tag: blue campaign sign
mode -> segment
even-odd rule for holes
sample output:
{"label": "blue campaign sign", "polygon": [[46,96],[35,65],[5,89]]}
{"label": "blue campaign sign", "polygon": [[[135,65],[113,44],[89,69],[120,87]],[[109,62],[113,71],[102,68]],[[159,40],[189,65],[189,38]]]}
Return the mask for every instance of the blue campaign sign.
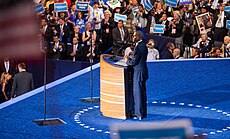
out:
{"label": "blue campaign sign", "polygon": [[191,4],[192,4],[191,0],[180,0],[180,5]]}
{"label": "blue campaign sign", "polygon": [[229,13],[230,13],[230,6],[225,6],[224,12],[225,11]]}
{"label": "blue campaign sign", "polygon": [[165,4],[166,2],[166,5],[174,7],[177,7],[178,1],[179,0],[166,0]]}
{"label": "blue campaign sign", "polygon": [[153,6],[149,0],[142,0],[143,3],[147,11],[150,11],[153,7]]}
{"label": "blue campaign sign", "polygon": [[35,12],[38,13],[44,12],[45,10],[41,3],[35,6]]}
{"label": "blue campaign sign", "polygon": [[87,2],[76,2],[76,7],[78,11],[87,11],[88,9],[88,7],[89,3]]}
{"label": "blue campaign sign", "polygon": [[68,10],[68,8],[66,7],[68,7],[66,2],[62,3],[56,3],[54,4],[54,8],[56,12],[64,12]]}
{"label": "blue campaign sign", "polygon": [[125,15],[115,13],[114,17],[114,21],[117,22],[120,20],[123,20],[123,23],[126,24],[127,16]]}
{"label": "blue campaign sign", "polygon": [[159,24],[154,24],[154,28],[153,33],[158,33],[163,34],[164,32],[165,25]]}
{"label": "blue campaign sign", "polygon": [[230,20],[227,20],[226,23],[226,28],[229,29],[230,29]]}

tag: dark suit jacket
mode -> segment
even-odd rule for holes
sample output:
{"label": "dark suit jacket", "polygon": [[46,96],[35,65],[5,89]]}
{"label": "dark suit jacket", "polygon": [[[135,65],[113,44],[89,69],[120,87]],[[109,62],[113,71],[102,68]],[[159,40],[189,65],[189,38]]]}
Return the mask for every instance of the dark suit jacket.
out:
{"label": "dark suit jacket", "polygon": [[15,75],[12,88],[11,97],[13,98],[16,93],[16,96],[19,96],[27,92],[32,90],[33,88],[34,90],[33,78],[32,74],[27,72],[19,72],[19,73]]}
{"label": "dark suit jacket", "polygon": [[174,59],[173,54],[167,49],[164,53],[162,57],[162,59]]}
{"label": "dark suit jacket", "polygon": [[[118,28],[117,27],[112,30],[112,35],[114,42],[114,43],[121,42],[122,41],[120,32]],[[123,28],[124,30],[125,36],[124,37],[124,41],[128,42],[129,40],[129,36],[128,29],[127,28]]]}
{"label": "dark suit jacket", "polygon": [[[83,46],[80,45],[82,44],[78,44],[78,51],[76,51],[75,60],[77,61],[81,61],[82,60],[83,52]],[[73,45],[69,45],[71,46],[68,46],[67,51],[68,58],[71,60],[73,60],[73,56],[72,58],[71,54],[73,51]]]}
{"label": "dark suit jacket", "polygon": [[[218,14],[220,14],[220,13],[219,9],[217,12],[216,10],[213,16],[213,21],[212,28],[214,29],[217,21],[219,17],[218,18]],[[223,29],[226,29],[226,20],[229,20],[230,19],[230,15],[226,12],[224,12],[224,19],[223,23],[224,23]]]}
{"label": "dark suit jacket", "polygon": [[[68,40],[70,30],[68,26],[64,25],[63,28],[64,35],[62,37],[62,42],[66,44],[67,44],[67,38]],[[57,32],[56,36],[57,35],[60,36],[61,31],[60,26],[61,25],[57,25],[56,27],[55,25],[55,29]],[[60,37],[59,38],[60,40]]]}
{"label": "dark suit jacket", "polygon": [[127,65],[135,66],[134,67],[134,80],[137,81],[146,81],[148,78],[148,70],[146,60],[147,60],[148,50],[144,42],[142,40],[141,43],[140,41],[136,47],[135,46],[134,53],[134,59],[131,59],[127,61]]}
{"label": "dark suit jacket", "polygon": [[50,57],[53,59],[63,60],[67,57],[66,48],[65,44],[60,42],[59,41],[59,45],[62,45],[62,51],[58,48],[57,50],[56,48],[56,53],[53,49],[55,44],[51,44],[50,51],[49,49],[50,53]]}
{"label": "dark suit jacket", "polygon": [[[8,73],[14,76],[14,75],[16,72],[17,71],[15,62],[13,60],[9,60],[9,69]],[[0,75],[4,72],[6,72],[5,65],[4,66],[4,61],[2,61],[4,60],[0,61]]]}

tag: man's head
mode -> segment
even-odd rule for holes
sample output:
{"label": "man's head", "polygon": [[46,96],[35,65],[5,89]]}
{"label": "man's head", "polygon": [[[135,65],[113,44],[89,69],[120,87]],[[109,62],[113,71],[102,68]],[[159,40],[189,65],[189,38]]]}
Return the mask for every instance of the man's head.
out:
{"label": "man's head", "polygon": [[197,56],[199,53],[199,49],[197,48],[193,48],[192,51],[192,56]]}
{"label": "man's head", "polygon": [[176,57],[180,56],[180,49],[179,48],[175,48],[173,51],[173,55],[175,59]]}
{"label": "man's head", "polygon": [[135,43],[136,42],[137,42],[143,39],[143,36],[141,32],[139,31],[138,31],[134,33],[134,39],[133,37]]}
{"label": "man's head", "polygon": [[171,42],[170,41],[167,45],[167,49],[172,51],[175,47],[173,43]]}
{"label": "man's head", "polygon": [[46,18],[42,18],[44,19],[41,19],[41,24],[42,26],[46,26],[48,23],[47,19]]}
{"label": "man's head", "polygon": [[19,62],[18,67],[19,72],[25,71],[26,69],[26,64],[24,63],[20,63]]}
{"label": "man's head", "polygon": [[230,42],[230,37],[229,36],[225,36],[224,39],[224,44],[229,44]]}
{"label": "man's head", "polygon": [[57,35],[55,35],[54,37],[53,35],[53,40],[55,43],[59,42],[59,39]]}
{"label": "man's head", "polygon": [[201,37],[202,41],[206,41],[207,37],[207,35],[206,34],[202,34]]}
{"label": "man's head", "polygon": [[64,20],[65,19],[61,18],[59,20],[59,25],[63,25],[64,24]]}
{"label": "man's head", "polygon": [[225,5],[224,4],[220,4],[220,8],[219,6],[220,11],[224,11],[225,7]]}
{"label": "man's head", "polygon": [[78,39],[79,38],[75,37],[73,39],[73,44],[77,44],[78,43]]}
{"label": "man's head", "polygon": [[96,10],[99,6],[99,2],[94,2],[93,8],[94,7]]}
{"label": "man's head", "polygon": [[117,26],[119,28],[123,27],[123,20],[119,20]]}

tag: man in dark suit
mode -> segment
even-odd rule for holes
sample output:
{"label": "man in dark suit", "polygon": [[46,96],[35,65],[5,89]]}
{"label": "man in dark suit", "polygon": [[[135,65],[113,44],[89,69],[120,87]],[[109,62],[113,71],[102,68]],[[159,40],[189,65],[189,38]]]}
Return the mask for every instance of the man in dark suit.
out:
{"label": "man in dark suit", "polygon": [[126,61],[127,65],[134,66],[133,89],[134,107],[134,118],[140,120],[143,118],[147,117],[147,108],[146,85],[146,81],[148,78],[148,70],[146,60],[147,60],[148,50],[145,44],[142,40],[142,33],[138,32],[135,32],[134,35],[134,41],[136,42],[136,46],[134,50],[134,59],[130,59],[128,56],[124,57],[125,61]]}
{"label": "man in dark suit", "polygon": [[114,41],[113,42],[113,52],[116,53],[117,53],[117,51],[121,46],[125,47],[124,46],[129,40],[129,36],[128,29],[124,28],[123,21],[121,20],[119,20],[117,26],[117,27],[112,30],[112,36]]}
{"label": "man in dark suit", "polygon": [[224,4],[220,4],[220,6],[219,10],[216,11],[213,16],[213,22],[212,26],[213,24],[214,34],[214,39],[215,41],[219,41],[223,42],[224,38],[224,35],[225,37],[227,33],[226,24],[226,20],[229,20],[230,18],[228,13],[224,11],[225,6]]}
{"label": "man in dark suit", "polygon": [[163,59],[174,59],[173,52],[173,51],[175,48],[174,44],[171,42],[170,41],[167,45],[167,50],[164,51],[166,52],[164,52],[162,57],[160,58]]}
{"label": "man in dark suit", "polygon": [[69,59],[73,61],[82,61],[83,51],[83,46],[80,45],[77,37],[74,37],[73,40],[72,44],[70,47],[69,45],[67,51]]}
{"label": "man in dark suit", "polygon": [[54,35],[55,35],[59,36],[60,42],[63,42],[66,46],[67,44],[67,43],[69,36],[70,29],[69,28],[65,23],[65,19],[63,18],[61,18],[58,20],[59,22],[60,23],[56,26],[55,27]]}
{"label": "man in dark suit", "polygon": [[8,73],[13,76],[14,76],[15,72],[16,74],[16,69],[15,62],[12,60],[8,58],[2,58],[4,59],[0,61],[0,75],[4,72]]}
{"label": "man in dark suit", "polygon": [[25,63],[21,63],[17,65],[19,66],[18,67],[19,73],[15,75],[12,88],[11,97],[12,98],[19,96],[27,92],[32,90],[33,88],[34,90],[33,78],[32,74],[28,72],[26,72],[26,67]]}
{"label": "man in dark suit", "polygon": [[50,44],[49,53],[50,58],[58,60],[63,60],[67,57],[66,54],[66,48],[64,44],[65,43],[60,42],[58,36],[54,36],[53,39],[53,44]]}
{"label": "man in dark suit", "polygon": [[41,19],[41,27],[40,31],[43,38],[45,42],[46,40],[46,42],[48,45],[51,40],[52,42],[52,33],[51,29],[48,25],[48,22],[46,18],[42,18],[44,19]]}

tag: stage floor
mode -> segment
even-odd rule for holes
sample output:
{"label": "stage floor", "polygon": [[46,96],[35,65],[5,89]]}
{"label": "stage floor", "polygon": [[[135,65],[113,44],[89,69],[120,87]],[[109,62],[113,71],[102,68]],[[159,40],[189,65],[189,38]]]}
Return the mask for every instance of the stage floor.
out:
{"label": "stage floor", "polygon": [[[83,70],[63,78],[47,85],[47,118],[61,118],[66,124],[54,126],[39,126],[32,122],[32,120],[43,118],[43,87],[39,88],[24,95],[9,101],[0,105],[0,139],[17,138],[51,138],[60,139],[64,138],[95,139],[106,139],[110,138],[109,130],[109,126],[114,123],[129,123],[140,122],[131,119],[123,120],[108,118],[101,115],[99,103],[91,104],[82,103],[79,99],[82,98],[89,97],[90,93],[90,80],[89,67]],[[204,85],[200,83],[194,86],[194,83],[191,83],[191,80],[199,82],[200,76],[190,75],[188,76],[190,84],[186,83],[186,79],[179,80],[177,76],[182,77],[183,70],[174,75],[162,69],[158,69],[157,71],[152,71],[158,67],[156,66],[161,66],[161,62],[152,68],[149,68],[150,78],[147,82],[148,112],[147,118],[141,121],[143,122],[160,121],[164,120],[169,121],[174,119],[187,118],[191,119],[194,128],[195,134],[204,134],[210,139],[230,139],[230,77],[225,76],[220,79],[212,77],[209,80],[216,83],[212,83]],[[100,87],[100,75],[99,64],[93,65],[93,96],[99,97]],[[171,79],[172,84],[167,83],[170,78]],[[201,77],[207,81],[206,77]],[[169,62],[164,66],[168,66]],[[194,80],[190,78],[194,76]],[[161,77],[167,77],[167,79]]]}

